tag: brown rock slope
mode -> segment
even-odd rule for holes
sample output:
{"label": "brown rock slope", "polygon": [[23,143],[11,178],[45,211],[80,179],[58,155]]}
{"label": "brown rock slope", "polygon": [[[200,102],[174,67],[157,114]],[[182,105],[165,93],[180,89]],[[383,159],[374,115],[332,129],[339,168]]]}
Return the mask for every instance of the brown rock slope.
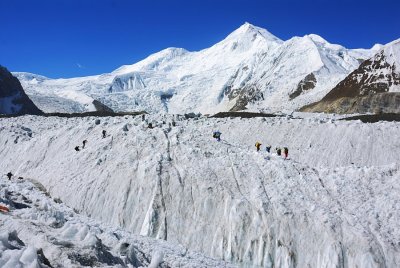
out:
{"label": "brown rock slope", "polygon": [[354,71],[349,75],[327,94],[321,101],[302,107],[299,111],[310,112],[343,113],[400,113],[400,39],[387,45],[373,57],[363,62],[358,69]]}

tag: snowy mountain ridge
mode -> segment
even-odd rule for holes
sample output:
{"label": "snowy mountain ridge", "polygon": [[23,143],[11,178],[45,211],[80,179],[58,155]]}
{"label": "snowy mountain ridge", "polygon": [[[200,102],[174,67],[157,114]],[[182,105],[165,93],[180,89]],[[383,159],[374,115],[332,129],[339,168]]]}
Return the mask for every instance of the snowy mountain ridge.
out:
{"label": "snowy mountain ridge", "polygon": [[[320,99],[348,74],[358,67],[360,63],[374,54],[379,46],[369,49],[347,49],[339,45],[331,44],[319,36],[313,34],[302,37],[293,37],[285,42],[264,29],[246,23],[218,43],[201,51],[191,52],[181,48],[168,48],[156,53],[137,63],[123,66],[110,73],[94,76],[66,79],[46,79],[40,76],[24,73],[16,73],[26,91],[44,111],[53,112],[58,109],[73,112],[77,110],[83,111],[93,109],[77,98],[70,97],[73,91],[103,103],[117,111],[136,111],[181,113],[190,112],[213,113],[221,111],[249,109],[274,111],[292,110]],[[53,100],[58,98],[58,106],[54,108],[51,101],[46,102],[47,96]],[[71,102],[76,103],[71,108]]]}

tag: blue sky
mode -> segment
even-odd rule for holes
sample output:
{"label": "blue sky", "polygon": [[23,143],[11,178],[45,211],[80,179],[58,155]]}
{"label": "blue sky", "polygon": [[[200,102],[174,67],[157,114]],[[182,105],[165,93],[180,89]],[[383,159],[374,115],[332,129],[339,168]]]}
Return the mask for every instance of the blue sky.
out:
{"label": "blue sky", "polygon": [[396,0],[346,0],[329,1],[325,0],[304,1],[298,0],[166,0],[96,0],[42,0],[0,0],[1,29],[0,34],[0,63],[12,71],[25,71],[44,75],[53,78],[83,76],[109,72],[124,64],[131,64],[167,47],[182,47],[192,51],[208,47],[223,39],[246,21],[266,29],[278,37],[285,40],[293,36],[301,36],[311,33],[320,35],[332,43],[338,43],[350,48],[368,48],[377,43],[386,43],[400,38],[400,1]]}

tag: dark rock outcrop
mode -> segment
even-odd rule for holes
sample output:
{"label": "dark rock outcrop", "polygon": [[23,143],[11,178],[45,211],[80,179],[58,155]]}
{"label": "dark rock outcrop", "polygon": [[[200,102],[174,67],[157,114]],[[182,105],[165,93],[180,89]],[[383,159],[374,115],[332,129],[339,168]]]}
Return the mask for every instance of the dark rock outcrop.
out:
{"label": "dark rock outcrop", "polygon": [[256,85],[251,85],[242,88],[234,89],[231,87],[226,88],[225,92],[224,92],[227,97],[228,97],[230,101],[234,100],[236,97],[236,101],[233,107],[228,111],[233,112],[244,110],[246,110],[246,108],[247,104],[256,102],[264,99],[264,98],[263,94]]}
{"label": "dark rock outcrop", "polygon": [[101,102],[97,100],[93,100],[93,104],[95,107],[97,112],[103,112],[110,113],[114,113],[114,111],[112,109]]}
{"label": "dark rock outcrop", "polygon": [[297,97],[304,92],[309,90],[315,88],[317,81],[315,75],[312,73],[308,74],[303,80],[300,81],[295,91],[294,91],[289,95],[289,99],[292,100]]}
{"label": "dark rock outcrop", "polygon": [[38,115],[43,113],[29,98],[24,91],[18,79],[11,74],[4,66],[0,66],[0,114],[5,114],[9,115],[13,114],[18,115],[27,114],[31,114]]}

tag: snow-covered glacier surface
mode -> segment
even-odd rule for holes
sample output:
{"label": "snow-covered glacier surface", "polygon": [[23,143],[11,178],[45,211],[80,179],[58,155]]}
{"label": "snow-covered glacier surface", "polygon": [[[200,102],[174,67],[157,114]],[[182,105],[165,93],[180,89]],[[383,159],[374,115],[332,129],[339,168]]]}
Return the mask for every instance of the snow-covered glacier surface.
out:
{"label": "snow-covered glacier surface", "polygon": [[[40,181],[54,198],[60,198],[65,204],[94,219],[131,232],[180,244],[194,251],[244,266],[281,267],[398,267],[400,263],[400,188],[398,184],[400,173],[399,122],[384,122],[365,124],[358,121],[340,121],[333,117],[277,118],[223,119],[201,117],[196,120],[183,120],[180,116],[164,115],[147,115],[144,122],[141,117],[67,118],[24,116],[17,119],[0,119],[0,167],[3,172],[13,171],[16,175]],[[275,147],[288,146],[290,160],[285,160],[273,153],[255,152],[255,141]],[[218,129],[222,132],[222,142],[213,141],[212,131]],[[85,149],[77,152],[73,148],[88,139]],[[102,129],[107,130],[107,136],[102,138]],[[146,128],[150,121],[156,128]]]}
{"label": "snow-covered glacier surface", "polygon": [[131,234],[118,227],[112,227],[76,213],[74,210],[61,203],[59,199],[52,200],[40,183],[23,179],[9,181],[1,177],[0,203],[10,208],[12,212],[0,213],[0,267],[6,268],[27,267],[82,267],[86,266],[95,267],[234,267],[228,263],[205,257],[201,254],[189,251],[184,247],[164,241]]}

